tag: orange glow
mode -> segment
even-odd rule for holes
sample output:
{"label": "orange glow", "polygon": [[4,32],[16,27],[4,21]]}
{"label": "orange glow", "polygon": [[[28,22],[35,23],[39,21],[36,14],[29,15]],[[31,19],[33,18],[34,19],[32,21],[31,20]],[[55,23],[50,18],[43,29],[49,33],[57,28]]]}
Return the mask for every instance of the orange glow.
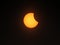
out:
{"label": "orange glow", "polygon": [[24,17],[23,21],[26,27],[31,28],[35,28],[38,24],[38,23],[34,18],[34,13],[27,13]]}

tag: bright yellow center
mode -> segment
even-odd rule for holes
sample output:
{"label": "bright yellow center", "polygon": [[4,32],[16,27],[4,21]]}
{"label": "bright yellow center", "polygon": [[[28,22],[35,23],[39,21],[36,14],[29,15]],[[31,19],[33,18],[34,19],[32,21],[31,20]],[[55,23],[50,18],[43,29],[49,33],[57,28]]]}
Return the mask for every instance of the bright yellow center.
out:
{"label": "bright yellow center", "polygon": [[23,20],[24,23],[26,27],[31,28],[33,28],[37,26],[38,24],[38,23],[34,18],[34,13],[30,13],[26,14]]}

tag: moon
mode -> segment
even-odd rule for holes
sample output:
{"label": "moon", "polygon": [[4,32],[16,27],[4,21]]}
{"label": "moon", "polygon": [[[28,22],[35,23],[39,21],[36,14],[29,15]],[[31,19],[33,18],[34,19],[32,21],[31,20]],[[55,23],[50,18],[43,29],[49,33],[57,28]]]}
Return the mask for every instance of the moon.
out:
{"label": "moon", "polygon": [[34,28],[38,25],[38,21],[36,21],[34,17],[34,13],[28,13],[24,16],[23,21],[24,25],[28,28]]}

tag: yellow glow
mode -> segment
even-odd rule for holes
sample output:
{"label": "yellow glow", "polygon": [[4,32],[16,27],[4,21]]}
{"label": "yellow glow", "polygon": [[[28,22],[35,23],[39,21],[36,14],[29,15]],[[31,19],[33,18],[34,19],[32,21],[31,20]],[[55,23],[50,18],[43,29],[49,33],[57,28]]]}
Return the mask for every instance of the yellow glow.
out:
{"label": "yellow glow", "polygon": [[38,24],[38,23],[34,18],[34,13],[27,13],[24,17],[23,21],[26,27],[31,28],[35,28]]}

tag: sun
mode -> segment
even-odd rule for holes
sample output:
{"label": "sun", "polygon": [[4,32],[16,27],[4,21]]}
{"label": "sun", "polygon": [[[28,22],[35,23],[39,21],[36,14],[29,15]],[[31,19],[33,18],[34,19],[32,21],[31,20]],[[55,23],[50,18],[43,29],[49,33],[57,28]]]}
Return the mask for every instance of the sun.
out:
{"label": "sun", "polygon": [[23,21],[24,25],[28,28],[34,28],[38,25],[38,21],[36,21],[34,17],[34,13],[28,13],[24,16]]}

